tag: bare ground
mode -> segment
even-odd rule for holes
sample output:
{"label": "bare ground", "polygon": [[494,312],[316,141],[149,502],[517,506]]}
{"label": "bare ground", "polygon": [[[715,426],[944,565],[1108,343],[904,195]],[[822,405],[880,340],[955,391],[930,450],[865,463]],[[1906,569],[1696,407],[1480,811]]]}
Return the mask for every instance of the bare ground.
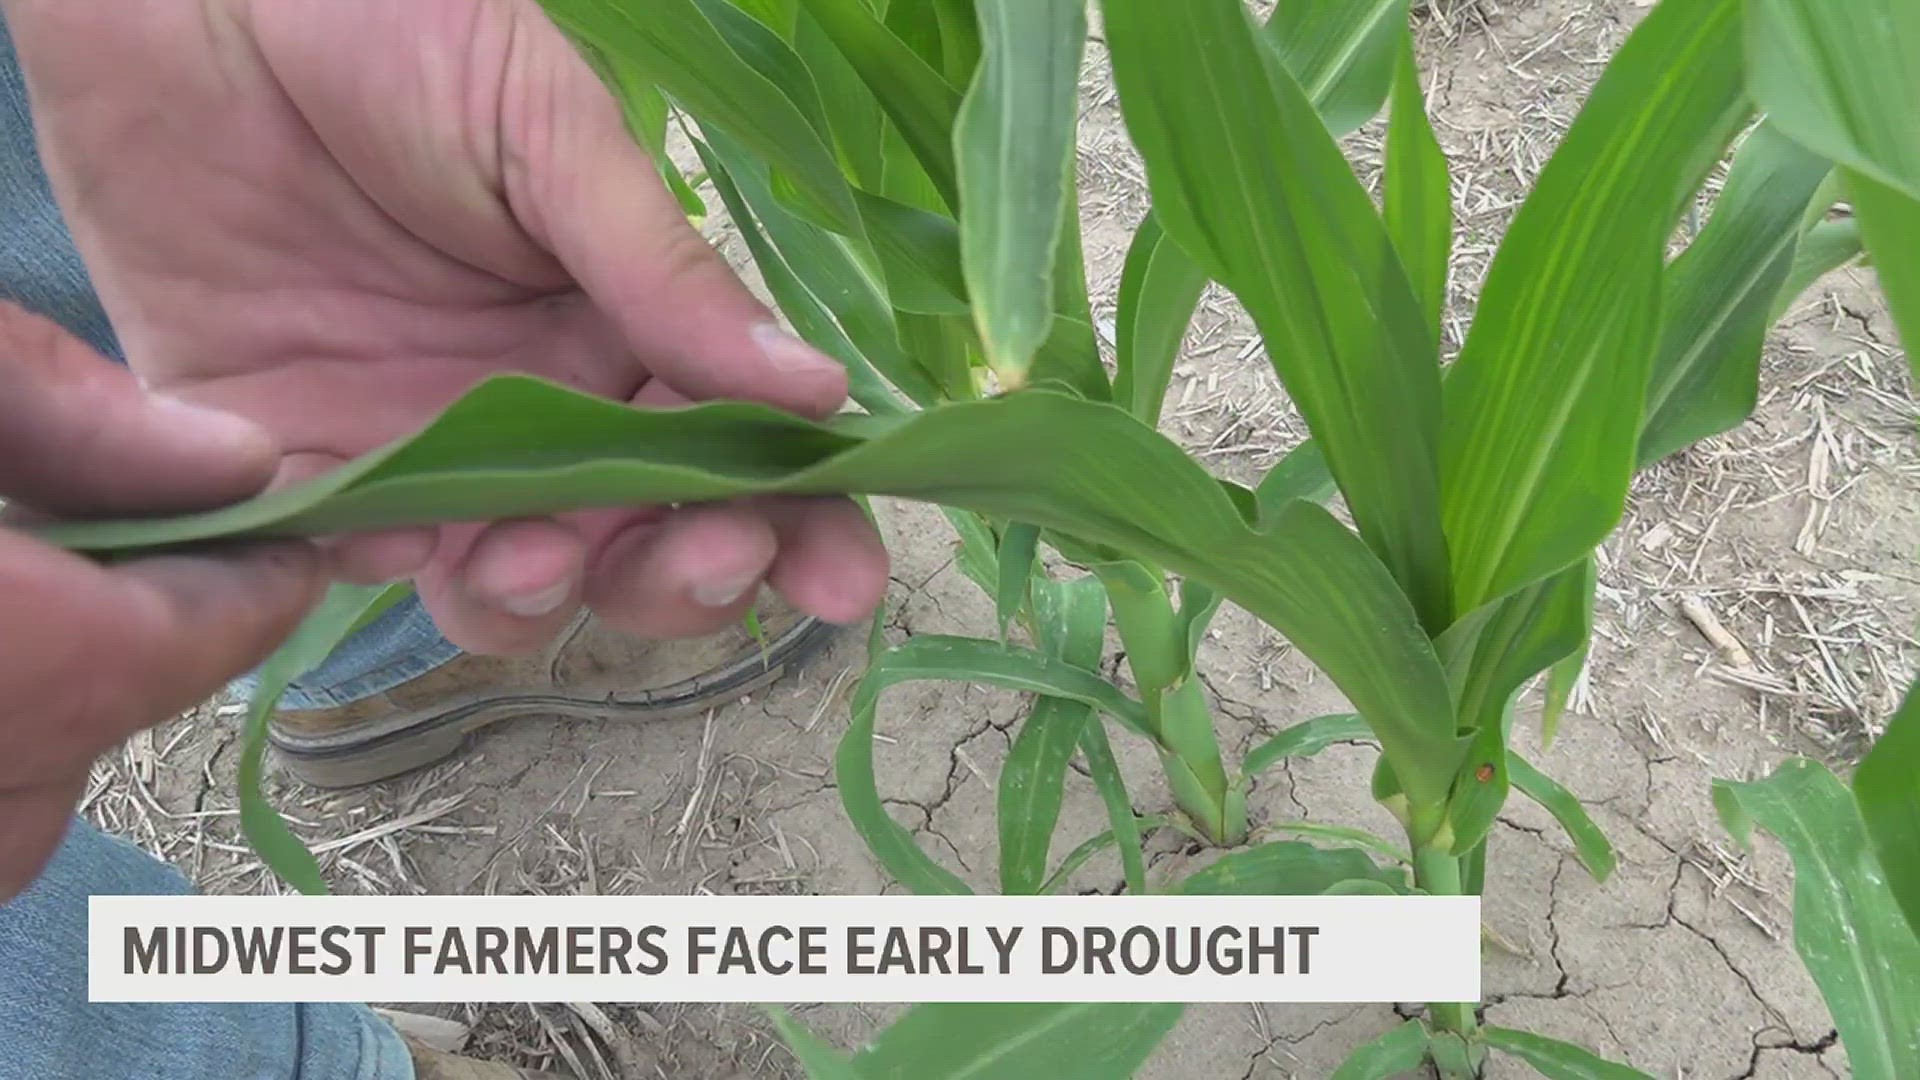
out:
{"label": "bare ground", "polygon": [[[1846,270],[1821,283],[1768,342],[1759,415],[1743,430],[1691,450],[1640,478],[1625,527],[1604,547],[1594,657],[1558,741],[1531,756],[1586,800],[1622,855],[1616,875],[1595,885],[1552,820],[1521,800],[1509,805],[1492,838],[1486,918],[1501,944],[1486,953],[1488,1020],[1578,1041],[1659,1076],[1720,1080],[1846,1077],[1848,1071],[1822,1004],[1792,950],[1789,865],[1768,840],[1752,856],[1734,849],[1710,809],[1712,777],[1750,778],[1795,752],[1849,765],[1914,671],[1920,475],[1903,357],[1868,274]],[[808,668],[758,697],[698,720],[630,726],[538,720],[502,725],[449,765],[362,791],[323,794],[282,782],[277,798],[318,846],[341,891],[421,893],[870,893],[890,888],[843,819],[828,763],[846,722],[844,692],[862,654],[854,634]],[[1433,0],[1419,30],[1440,137],[1454,163],[1460,224],[1449,348],[1456,347],[1499,232],[1605,60],[1646,5],[1636,0]],[[764,1080],[798,1074],[757,1013],[743,1006],[446,1007],[474,1027],[469,1052],[600,1077]],[[884,702],[877,769],[896,815],[956,872],[989,886],[995,862],[992,782],[1021,703],[1009,693],[949,686],[896,690]],[[181,865],[210,892],[249,892],[274,886],[238,839],[232,784],[235,706],[214,704],[142,738],[99,766],[87,813]],[[1225,295],[1208,296],[1169,398],[1167,429],[1222,474],[1249,481],[1303,436],[1245,317]],[[1391,1007],[1246,1006],[1194,1008],[1142,1076],[1202,1080],[1326,1077],[1350,1049],[1397,1022]],[[1339,695],[1270,630],[1231,608],[1218,621],[1202,660],[1230,748],[1342,705]],[[1125,244],[1148,199],[1095,43],[1089,58],[1081,166],[1095,312],[1109,327]],[[951,534],[935,512],[888,504],[883,519],[896,560],[889,633],[984,631],[992,607],[953,567]],[[1394,828],[1366,793],[1372,748],[1351,745],[1268,774],[1251,801],[1256,821],[1296,818]],[[847,1045],[870,1033],[888,1009],[802,1009],[807,1021]],[[1071,789],[1060,841],[1067,846],[1104,828],[1102,810],[1084,783]],[[1126,763],[1142,813],[1168,809],[1150,757],[1134,748]],[[1380,133],[1373,127],[1352,137],[1353,155],[1370,175]],[[1118,871],[1096,865],[1078,883],[1091,890],[1117,887]],[[709,230],[744,264],[719,220]]]}

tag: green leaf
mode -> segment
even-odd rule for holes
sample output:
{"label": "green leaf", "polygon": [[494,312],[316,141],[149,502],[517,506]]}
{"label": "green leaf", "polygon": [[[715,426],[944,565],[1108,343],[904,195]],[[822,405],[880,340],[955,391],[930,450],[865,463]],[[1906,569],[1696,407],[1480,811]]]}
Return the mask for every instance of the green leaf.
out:
{"label": "green leaf", "polygon": [[1748,418],[1757,402],[1760,355],[1775,305],[1795,261],[1803,217],[1831,167],[1763,123],[1742,144],[1707,226],[1664,274],[1660,333],[1653,359],[1638,457],[1642,468],[1701,439],[1733,429]]}
{"label": "green leaf", "polygon": [[1034,567],[1040,531],[1036,526],[1016,523],[1008,526],[1001,540],[998,552],[998,569],[996,595],[997,621],[1000,635],[1004,638],[1009,624],[1027,600]]}
{"label": "green leaf", "polygon": [[543,7],[561,28],[609,58],[632,65],[702,122],[727,130],[792,181],[794,194],[820,223],[847,235],[858,235],[860,226],[852,195],[831,149],[822,141],[810,118],[780,88],[739,56],[693,0],[650,0],[644,16],[633,6],[613,0],[542,0]]}
{"label": "green leaf", "polygon": [[1011,386],[1023,381],[1033,356],[1052,331],[1053,272],[1071,187],[1078,115],[1078,80],[1087,32],[1085,0],[978,0],[976,5],[984,56],[953,130],[962,212],[960,226],[967,286],[989,365]]}
{"label": "green leaf", "polygon": [[1897,902],[1902,906],[1908,923],[1920,934],[1920,686],[1915,687],[1889,722],[1885,731],[1854,773],[1853,787],[1863,822]]}
{"label": "green leaf", "polygon": [[1114,613],[1115,625],[1127,655],[1128,665],[1144,695],[1158,695],[1180,681],[1187,674],[1189,654],[1182,624],[1177,619],[1163,575],[1135,560],[1098,563],[1091,567],[1105,585]]}
{"label": "green leaf", "polygon": [[[750,249],[756,266],[774,299],[796,332],[806,341],[839,361],[848,371],[850,396],[870,413],[884,415],[901,413],[904,407],[878,372],[762,232],[733,177],[710,147],[698,139],[693,142],[735,225]],[[794,221],[794,229],[812,229],[804,223]]]}
{"label": "green leaf", "polygon": [[[999,778],[997,800],[1002,891],[1007,894],[1031,894],[1039,892],[1047,873],[1049,851],[1059,815],[1068,765],[1094,712],[1086,704],[1066,699],[1041,697],[1017,733]],[[1098,579],[1085,578],[1068,584],[1049,583],[1039,593],[1037,620],[1043,650],[1078,668],[1097,669],[1103,649],[1107,607]]]}
{"label": "green leaf", "polygon": [[[1411,856],[1399,847],[1375,834],[1363,829],[1304,821],[1271,823],[1261,828],[1257,835],[1289,834],[1355,847],[1378,854],[1398,863],[1411,864]],[[1375,880],[1364,883],[1369,886],[1378,886],[1391,895],[1400,891]]]}
{"label": "green leaf", "polygon": [[875,192],[885,192],[884,134],[889,122],[877,99],[810,14],[798,12],[792,46],[812,75],[844,170],[854,186]]}
{"label": "green leaf", "polygon": [[1121,861],[1128,892],[1133,895],[1148,895],[1149,889],[1146,877],[1140,830],[1141,823],[1134,810],[1103,725],[1096,720],[1083,727],[1081,745],[1090,776],[1107,810]]}
{"label": "green leaf", "polygon": [[1544,699],[1540,723],[1541,746],[1543,750],[1551,746],[1589,656],[1590,642],[1550,667],[1543,695]]}
{"label": "green leaf", "polygon": [[1848,172],[1846,176],[1847,189],[1882,289],[1908,355],[1909,364],[1916,380],[1920,380],[1920,200],[1862,173]]}
{"label": "green leaf", "polygon": [[873,93],[950,210],[960,207],[952,134],[961,101],[960,94],[859,0],[801,0],[802,8],[810,14]]}
{"label": "green leaf", "polygon": [[1331,134],[1339,138],[1361,127],[1377,114],[1394,84],[1401,39],[1409,22],[1407,0],[1293,0],[1278,5],[1267,27],[1267,36],[1281,59],[1316,106]]}
{"label": "green leaf", "polygon": [[329,892],[314,856],[265,798],[260,788],[269,723],[288,687],[301,676],[318,668],[339,644],[411,593],[408,586],[370,586],[334,585],[294,632],[259,669],[243,728],[237,782],[240,799],[239,815],[243,833],[268,867],[283,880],[308,896]]}
{"label": "green leaf", "polygon": [[1519,756],[1508,751],[1508,768],[1512,786],[1544,808],[1558,821],[1574,844],[1576,856],[1596,882],[1604,882],[1616,866],[1615,853],[1604,832],[1591,820],[1578,798],[1564,787]]}
{"label": "green leaf", "polygon": [[1106,34],[1126,123],[1145,161],[1158,222],[1196,264],[1235,293],[1253,317],[1286,388],[1301,410],[1369,545],[1387,564],[1428,627],[1444,626],[1447,606],[1446,551],[1439,526],[1437,473],[1439,377],[1436,345],[1377,211],[1292,74],[1258,37],[1241,0],[1192,0],[1178,5],[1151,0],[1104,0]]}
{"label": "green leaf", "polygon": [[856,691],[849,728],[837,747],[834,764],[835,778],[848,819],[889,876],[919,895],[967,895],[974,891],[959,877],[937,863],[919,847],[912,832],[899,824],[888,812],[877,789],[872,750],[879,695],[886,687],[924,675],[922,668],[914,666],[912,653],[904,657],[901,651],[927,639],[917,638],[884,653],[873,663]]}
{"label": "green leaf", "polygon": [[1465,767],[1456,780],[1447,818],[1453,829],[1453,852],[1462,854],[1481,841],[1506,800],[1510,784],[1506,746],[1509,713],[1518,690],[1531,678],[1584,647],[1590,635],[1595,566],[1591,558],[1510,596],[1476,618],[1459,623],[1440,644],[1443,654],[1454,648],[1453,636],[1470,632],[1474,635],[1457,705],[1463,732],[1473,732],[1475,737]]}
{"label": "green leaf", "polygon": [[1745,846],[1755,822],[1781,840],[1795,867],[1794,904],[1796,948],[1826,1001],[1857,1080],[1897,1080],[1920,1075],[1920,941],[1905,920],[1876,857],[1851,792],[1823,766],[1804,758],[1784,762],[1769,778],[1751,783],[1715,781],[1714,802],[1729,832]]}
{"label": "green leaf", "polygon": [[1865,252],[1857,218],[1847,217],[1842,219],[1817,222],[1803,235],[1798,245],[1793,265],[1770,313],[1769,324],[1777,322],[1789,312],[1797,301],[1820,278],[1858,259]]}
{"label": "green leaf", "polygon": [[982,53],[981,32],[973,0],[931,0],[940,32],[942,60],[941,69],[949,84],[959,87],[970,85],[981,59]]}
{"label": "green leaf", "polygon": [[[753,238],[747,224],[755,218],[797,282],[838,323],[851,348],[891,384],[922,407],[937,401],[941,392],[920,364],[900,348],[895,317],[887,302],[884,283],[870,275],[851,254],[845,240],[790,213],[775,196],[765,169],[755,163],[746,150],[716,130],[705,143],[725,168],[714,171],[716,187],[723,171],[751,212],[750,217],[734,214],[751,245]],[[816,319],[787,308],[789,301],[803,312],[808,306],[804,298],[790,290],[777,265],[768,281],[782,307],[803,335],[811,328],[821,336],[807,340],[847,363],[843,349]],[[867,389],[856,371],[852,380],[856,389]],[[899,411],[876,407],[858,398],[871,411]]]}
{"label": "green leaf", "polygon": [[796,0],[728,0],[735,6],[741,9],[772,29],[784,39],[790,40],[795,36],[797,9]]}
{"label": "green leaf", "polygon": [[1281,632],[1324,670],[1372,726],[1407,790],[1422,802],[1442,799],[1459,760],[1444,675],[1404,596],[1352,532],[1312,502],[1293,501],[1256,529],[1252,493],[1216,480],[1175,445],[1116,407],[1037,387],[983,401],[956,403],[895,419],[845,415],[815,423],[754,403],[719,403],[647,412],[521,375],[488,379],[423,432],[309,482],[222,510],[163,521],[70,523],[36,530],[46,540],[99,553],[243,535],[317,535],[444,521],[487,520],[611,506],[707,501],[758,495],[863,494],[933,501],[1046,528],[1136,554],[1215,590]]}
{"label": "green leaf", "polygon": [[1207,276],[1163,233],[1156,218],[1149,212],[1136,231],[1124,263],[1118,302],[1114,399],[1147,424],[1157,426],[1172,372],[1196,307],[1208,282]]}
{"label": "green leaf", "polygon": [[1482,1030],[1483,1040],[1489,1045],[1524,1061],[1549,1080],[1654,1080],[1649,1075],[1628,1066],[1608,1061],[1576,1045],[1524,1031],[1490,1026]]}
{"label": "green leaf", "polygon": [[[1114,829],[1108,829],[1077,846],[1065,857],[1039,890],[1041,895],[1054,895],[1064,888],[1074,874],[1097,854],[1119,843],[1120,838]],[[1176,827],[1171,819],[1158,816],[1137,819],[1129,812],[1127,817],[1134,825],[1136,847],[1138,842],[1138,830],[1145,829]]]}
{"label": "green leaf", "polygon": [[1463,615],[1557,571],[1586,555],[1619,522],[1632,472],[1658,315],[1658,292],[1667,238],[1682,205],[1699,186],[1746,113],[1738,39],[1741,0],[1667,0],[1648,14],[1616,54],[1509,229],[1488,272],[1475,323],[1446,381],[1442,472],[1446,534],[1453,560],[1456,614]]}
{"label": "green leaf", "polygon": [[1911,121],[1915,109],[1920,107],[1920,68],[1913,63],[1920,50],[1920,9],[1906,0],[1749,0],[1746,33],[1748,87],[1759,106],[1782,131],[1820,155],[1916,199],[1920,199],[1920,132]]}
{"label": "green leaf", "polygon": [[967,316],[971,310],[962,266],[959,230],[950,218],[862,191],[854,192],[863,224],[884,274],[891,303],[895,308],[920,314]]}
{"label": "green leaf", "polygon": [[991,1004],[932,1004],[915,1007],[886,1029],[853,1060],[861,1080],[1061,1080],[1123,1080],[1134,1075],[1179,1020],[1185,1006],[1174,1004],[1103,1004],[999,1003]]}
{"label": "green leaf", "polygon": [[1372,739],[1371,729],[1360,716],[1353,714],[1334,714],[1311,719],[1289,727],[1250,752],[1243,763],[1243,774],[1249,776],[1258,775],[1287,757],[1308,757],[1334,744]]}
{"label": "green leaf", "polygon": [[1445,309],[1453,227],[1449,164],[1428,118],[1410,31],[1399,49],[1400,59],[1394,80],[1392,112],[1385,151],[1383,211],[1386,226],[1419,298],[1430,331],[1438,342],[1441,319]]}
{"label": "green leaf", "polygon": [[[1312,101],[1332,134],[1340,137],[1358,128],[1378,112],[1387,95],[1398,39],[1393,30],[1406,22],[1406,0],[1300,0],[1281,5],[1267,27],[1267,38]],[[1168,240],[1151,211],[1137,229],[1123,270],[1117,324],[1117,378],[1114,398],[1152,426],[1158,423],[1166,387],[1187,328],[1209,279],[1179,247]]]}
{"label": "green leaf", "polygon": [[1315,445],[1310,441],[1298,445],[1278,462],[1262,480],[1255,493],[1261,521],[1268,521],[1289,503],[1297,499],[1323,503],[1337,492],[1323,456]]}
{"label": "green leaf", "polygon": [[1400,1074],[1417,1070],[1425,1063],[1429,1032],[1421,1020],[1408,1020],[1377,1039],[1353,1051],[1331,1076],[1330,1080],[1387,1080]]}
{"label": "green leaf", "polygon": [[1228,854],[1179,883],[1170,891],[1186,895],[1317,895],[1340,883],[1358,879],[1375,880],[1404,891],[1407,886],[1404,872],[1382,868],[1359,851],[1350,848],[1331,850],[1296,841],[1277,841]]}
{"label": "green leaf", "polygon": [[777,1031],[804,1069],[809,1080],[863,1080],[845,1054],[829,1045],[782,1010],[769,1009]]}

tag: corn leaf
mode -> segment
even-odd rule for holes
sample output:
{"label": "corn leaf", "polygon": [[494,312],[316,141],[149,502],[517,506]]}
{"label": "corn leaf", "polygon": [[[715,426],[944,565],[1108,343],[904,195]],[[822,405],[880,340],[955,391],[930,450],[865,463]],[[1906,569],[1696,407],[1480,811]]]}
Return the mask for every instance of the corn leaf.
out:
{"label": "corn leaf", "polygon": [[1124,263],[1119,292],[1116,332],[1116,373],[1113,398],[1147,424],[1157,426],[1172,372],[1196,307],[1208,282],[1207,276],[1166,235],[1150,212],[1136,230]]}
{"label": "corn leaf", "polygon": [[1747,846],[1755,823],[1777,837],[1792,858],[1795,872],[1794,901],[1795,946],[1826,1001],[1857,1080],[1897,1080],[1920,1075],[1920,941],[1904,919],[1881,866],[1873,854],[1859,808],[1847,788],[1823,766],[1805,759],[1792,759],[1764,780],[1746,783],[1715,781],[1714,802],[1729,833]]}
{"label": "corn leaf", "polygon": [[[803,339],[841,362],[848,369],[850,396],[869,412],[882,415],[896,414],[905,409],[885,380],[765,236],[733,178],[706,143],[696,140],[695,146],[736,227],[749,247],[760,275],[791,326]],[[918,382],[909,376],[910,386]],[[797,227],[811,229],[800,222]]]}
{"label": "corn leaf", "polygon": [[997,622],[1000,635],[1005,636],[1008,626],[1028,597],[1028,586],[1032,576],[1040,533],[1039,527],[1016,523],[1006,529],[999,544],[996,595]]}
{"label": "corn leaf", "polygon": [[1081,747],[1089,773],[1108,812],[1128,891],[1134,895],[1145,895],[1149,892],[1141,840],[1140,826],[1104,727],[1097,719],[1083,727]]}
{"label": "corn leaf", "polygon": [[953,130],[962,207],[960,230],[967,286],[989,364],[1011,385],[1023,380],[1036,351],[1052,333],[1053,272],[1073,181],[1072,169],[1078,114],[1078,80],[1087,31],[1084,0],[978,0],[977,9],[984,56]]}
{"label": "corn leaf", "polygon": [[901,418],[843,416],[819,424],[751,403],[716,403],[665,411],[642,411],[525,376],[503,374],[477,386],[424,431],[312,481],[221,510],[160,521],[70,523],[43,527],[38,535],[68,547],[102,553],[245,535],[314,535],[439,521],[484,520],[611,506],[716,500],[755,495],[864,494],[932,501],[1035,525],[1137,554],[1213,589],[1279,630],[1321,667],[1370,722],[1409,793],[1429,802],[1443,798],[1460,759],[1443,671],[1405,598],[1360,541],[1325,510],[1307,501],[1292,501],[1256,529],[1253,493],[1220,481],[1122,409],[1038,387],[987,400],[951,404]]}
{"label": "corn leaf", "polygon": [[1258,775],[1287,757],[1309,757],[1334,744],[1371,739],[1371,729],[1360,716],[1353,714],[1335,714],[1314,718],[1291,726],[1251,751],[1243,761],[1243,773],[1248,776]]}
{"label": "corn leaf", "polygon": [[283,880],[307,895],[324,895],[328,890],[314,856],[260,791],[269,722],[287,688],[299,677],[319,667],[339,644],[410,594],[410,587],[336,585],[258,671],[243,728],[237,783],[240,799],[239,815],[243,833],[266,864]]}
{"label": "corn leaf", "polygon": [[1332,850],[1297,841],[1277,841],[1228,854],[1180,882],[1172,891],[1184,895],[1320,895],[1337,884],[1354,880],[1374,880],[1404,892],[1408,885],[1404,871],[1382,868],[1359,851],[1351,848]]}
{"label": "corn leaf", "polygon": [[841,163],[853,185],[874,192],[885,192],[884,133],[889,121],[875,96],[810,14],[798,12],[791,44],[809,71],[818,91]]}
{"label": "corn leaf", "polygon": [[779,34],[783,39],[792,40],[796,32],[797,0],[728,0],[735,6],[746,12]]}
{"label": "corn leaf", "polygon": [[829,1045],[782,1010],[769,1010],[777,1031],[805,1072],[809,1080],[862,1080],[847,1055]]}
{"label": "corn leaf", "polygon": [[1749,85],[1755,99],[1788,136],[1839,164],[1866,245],[1879,271],[1883,289],[1916,373],[1920,376],[1920,133],[1910,121],[1920,103],[1920,70],[1912,61],[1920,51],[1920,8],[1905,0],[1855,0],[1843,4],[1820,0],[1753,0],[1747,22]]}
{"label": "corn leaf", "polygon": [[1447,540],[1453,561],[1456,614],[1463,615],[1583,558],[1618,522],[1632,475],[1655,331],[1666,240],[1684,201],[1693,195],[1746,113],[1738,35],[1741,0],[1666,0],[1644,19],[1616,54],[1510,227],[1488,273],[1475,323],[1446,383],[1442,473]]}
{"label": "corn leaf", "polygon": [[931,0],[940,32],[941,48],[941,69],[950,85],[963,88],[971,83],[982,57],[982,35],[973,0]]}
{"label": "corn leaf", "polygon": [[1354,1050],[1333,1073],[1330,1080],[1386,1080],[1418,1069],[1425,1063],[1430,1034],[1421,1020],[1408,1020],[1377,1039]]}
{"label": "corn leaf", "polygon": [[[724,181],[745,205],[748,214],[730,210],[751,245],[755,235],[751,228],[755,220],[779,254],[768,282],[787,315],[803,333],[811,326],[821,337],[812,343],[847,363],[832,334],[812,316],[806,299],[788,287],[777,263],[783,262],[799,286],[830,314],[859,356],[911,400],[923,406],[937,402],[941,392],[929,372],[900,348],[895,317],[885,298],[885,286],[865,271],[841,238],[790,213],[772,191],[767,171],[725,133],[715,129],[695,145],[705,159],[709,150],[715,160],[708,163],[717,187]],[[870,412],[898,411],[875,406],[856,397]],[[855,389],[866,386],[859,372],[853,372]]]}
{"label": "corn leaf", "polygon": [[[1116,830],[1109,829],[1084,842],[1067,854],[1039,891],[1041,895],[1054,895],[1064,888],[1074,874],[1096,855],[1120,842],[1120,837]],[[1144,828],[1174,827],[1171,819],[1161,817],[1137,818],[1130,813],[1126,817],[1132,824],[1134,840],[1137,848],[1139,830]],[[1135,895],[1144,893],[1144,876],[1142,888]]]}
{"label": "corn leaf", "polygon": [[1557,782],[1517,755],[1509,752],[1508,765],[1512,786],[1545,809],[1558,821],[1574,844],[1576,856],[1596,882],[1604,882],[1616,867],[1616,857],[1610,841],[1589,816],[1577,797]]}
{"label": "corn leaf", "polygon": [[1730,430],[1746,420],[1757,402],[1760,353],[1776,304],[1795,261],[1805,213],[1832,167],[1763,123],[1742,144],[1707,226],[1665,273],[1660,333],[1652,364],[1638,457],[1642,467],[1704,438]]}
{"label": "corn leaf", "polygon": [[[1337,137],[1351,133],[1378,113],[1387,95],[1398,38],[1392,31],[1406,20],[1406,0],[1299,0],[1281,5],[1266,26],[1266,40],[1302,86],[1331,133]],[[1208,282],[1207,275],[1166,236],[1151,211],[1137,229],[1124,268],[1118,308],[1116,399],[1149,424],[1157,424],[1168,380],[1194,310]]]}
{"label": "corn leaf", "polygon": [[1758,104],[1781,130],[1818,154],[1915,199],[1920,199],[1920,133],[1911,120],[1920,103],[1920,69],[1912,61],[1920,52],[1920,9],[1906,0],[1749,0],[1746,41],[1749,88]]}
{"label": "corn leaf", "polygon": [[[1456,778],[1448,813],[1456,854],[1464,854],[1483,839],[1509,794],[1508,720],[1515,694],[1527,681],[1584,647],[1590,634],[1595,567],[1591,557],[1498,603],[1478,626],[1465,667],[1457,709],[1463,729],[1475,735],[1465,766]],[[1467,620],[1448,632],[1450,636],[1472,629],[1475,620]],[[1443,640],[1443,653],[1453,644]]]}
{"label": "corn leaf", "polygon": [[1266,28],[1267,40],[1315,104],[1331,134],[1338,138],[1358,129],[1378,113],[1395,80],[1399,46],[1408,21],[1408,0],[1292,0],[1278,5]]}
{"label": "corn leaf", "polygon": [[1185,1006],[1174,1004],[1080,1004],[1030,1003],[946,1004],[918,1005],[893,1023],[853,1060],[860,1080],[1101,1080],[1125,1080],[1135,1074],[1179,1020]]}
{"label": "corn leaf", "polygon": [[1849,172],[1846,177],[1849,196],[1860,221],[1866,247],[1871,256],[1883,292],[1905,346],[1911,371],[1920,381],[1920,200],[1864,174]]}
{"label": "corn leaf", "polygon": [[1439,526],[1437,469],[1439,377],[1434,341],[1379,215],[1297,81],[1261,40],[1240,0],[1196,0],[1176,5],[1147,0],[1104,0],[1105,29],[1127,125],[1144,158],[1159,223],[1206,274],[1234,291],[1255,319],[1282,380],[1306,419],[1368,544],[1386,563],[1429,627],[1445,624],[1446,554]]}
{"label": "corn leaf", "polygon": [[1916,687],[1888,723],[1885,731],[1856,770],[1852,784],[1866,830],[1897,902],[1901,905],[1910,926],[1920,933],[1920,687]]}
{"label": "corn leaf", "polygon": [[644,14],[619,0],[541,0],[544,8],[562,30],[613,60],[631,64],[703,123],[726,129],[789,179],[797,205],[818,223],[843,234],[858,235],[861,226],[851,193],[833,152],[814,127],[815,120],[768,78],[740,57],[693,0],[651,0]]}
{"label": "corn leaf", "polygon": [[1579,1046],[1528,1032],[1491,1026],[1483,1030],[1483,1039],[1488,1045],[1522,1060],[1549,1080],[1654,1080],[1649,1075],[1628,1066],[1608,1061]]}
{"label": "corn leaf", "polygon": [[[1036,894],[1046,878],[1050,846],[1060,812],[1067,767],[1089,722],[1097,723],[1088,704],[1067,699],[1040,697],[1016,735],[999,778],[997,797],[1002,892],[1009,894]],[[1104,644],[1107,607],[1098,579],[1084,578],[1071,583],[1046,582],[1036,592],[1036,621],[1042,650],[1068,664],[1091,671],[1098,668]]]}
{"label": "corn leaf", "polygon": [[950,211],[959,209],[959,197],[952,133],[962,97],[943,77],[859,0],[799,0],[802,5],[871,90]]}
{"label": "corn leaf", "polygon": [[1799,242],[1793,265],[1771,311],[1769,323],[1777,322],[1788,313],[1799,299],[1821,277],[1856,260],[1865,252],[1857,218],[1847,217],[1829,221],[1819,221],[1806,231]]}
{"label": "corn leaf", "polygon": [[929,315],[968,316],[971,310],[961,259],[960,237],[957,225],[950,218],[857,189],[855,195],[864,228],[871,241],[885,279],[891,304],[900,311]]}
{"label": "corn leaf", "polygon": [[[1587,667],[1591,641],[1550,667],[1543,693],[1543,703],[1540,721],[1542,750],[1551,746],[1581,675]],[[1591,607],[1587,618],[1591,621]]]}
{"label": "corn leaf", "polygon": [[1385,153],[1383,212],[1386,226],[1417,293],[1431,333],[1439,341],[1441,317],[1445,309],[1453,224],[1449,165],[1428,117],[1410,32],[1403,32],[1392,92],[1392,109]]}

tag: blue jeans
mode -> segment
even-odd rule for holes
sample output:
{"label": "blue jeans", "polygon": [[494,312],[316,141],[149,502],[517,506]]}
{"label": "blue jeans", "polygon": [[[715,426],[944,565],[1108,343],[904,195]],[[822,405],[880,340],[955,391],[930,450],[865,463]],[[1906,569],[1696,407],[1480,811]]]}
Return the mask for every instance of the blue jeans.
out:
{"label": "blue jeans", "polygon": [[[77,820],[45,873],[22,895],[0,906],[0,1073],[36,1080],[177,1080],[413,1080],[408,1053],[392,1028],[365,1007],[335,1004],[279,1005],[92,1004],[86,1001],[87,896],[98,894],[159,894],[191,891],[185,877],[133,845]],[[55,320],[108,356],[123,361],[122,351],[52,197],[35,148],[27,98],[10,37],[0,21],[0,296]],[[390,611],[296,683],[284,701],[291,707],[323,707],[353,701],[409,680],[457,656],[415,600]]]}

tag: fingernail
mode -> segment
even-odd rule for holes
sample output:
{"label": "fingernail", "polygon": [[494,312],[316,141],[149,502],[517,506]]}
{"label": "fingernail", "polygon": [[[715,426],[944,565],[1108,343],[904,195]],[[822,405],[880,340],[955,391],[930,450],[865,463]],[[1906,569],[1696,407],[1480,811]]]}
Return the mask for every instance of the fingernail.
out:
{"label": "fingernail", "polygon": [[185,432],[207,441],[234,446],[251,448],[264,444],[270,445],[270,440],[264,429],[252,421],[235,414],[164,394],[151,397],[148,402],[159,420],[177,434]]}
{"label": "fingernail", "polygon": [[767,323],[754,327],[749,333],[770,364],[779,371],[794,374],[837,370],[838,364],[777,324]]}
{"label": "fingernail", "polygon": [[569,598],[572,592],[572,581],[563,580],[535,593],[502,598],[501,605],[508,613],[521,617],[534,618],[546,616],[559,609]]}
{"label": "fingernail", "polygon": [[758,583],[759,579],[757,575],[743,578],[699,583],[692,587],[691,594],[696,603],[709,608],[723,608],[733,605]]}

